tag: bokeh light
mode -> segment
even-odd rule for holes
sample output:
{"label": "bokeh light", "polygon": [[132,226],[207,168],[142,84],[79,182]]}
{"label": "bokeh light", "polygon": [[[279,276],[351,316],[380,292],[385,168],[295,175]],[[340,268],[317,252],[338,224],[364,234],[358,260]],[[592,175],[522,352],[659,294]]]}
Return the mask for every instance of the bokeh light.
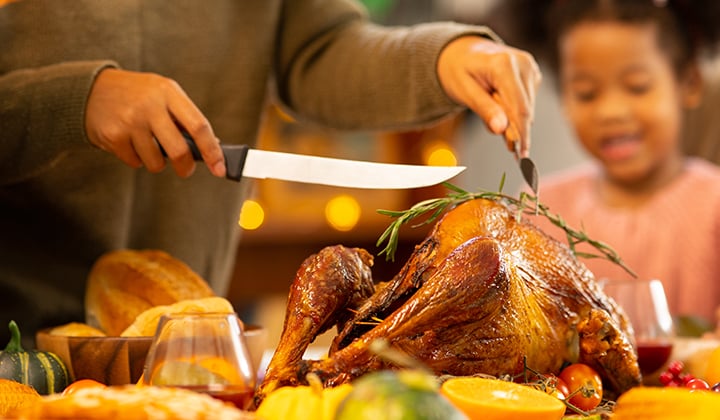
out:
{"label": "bokeh light", "polygon": [[361,212],[361,208],[357,200],[351,196],[343,194],[334,197],[326,203],[325,212],[325,216],[328,224],[335,229],[339,231],[348,231],[354,228],[357,224],[360,218]]}
{"label": "bokeh light", "polygon": [[265,213],[263,208],[258,202],[251,200],[246,200],[243,204],[239,218],[239,222],[240,227],[246,230],[254,230],[259,228],[263,224],[265,217]]}
{"label": "bokeh light", "polygon": [[457,166],[457,158],[452,148],[443,142],[439,142],[432,145],[426,149],[424,154],[425,158],[425,164],[433,166]]}

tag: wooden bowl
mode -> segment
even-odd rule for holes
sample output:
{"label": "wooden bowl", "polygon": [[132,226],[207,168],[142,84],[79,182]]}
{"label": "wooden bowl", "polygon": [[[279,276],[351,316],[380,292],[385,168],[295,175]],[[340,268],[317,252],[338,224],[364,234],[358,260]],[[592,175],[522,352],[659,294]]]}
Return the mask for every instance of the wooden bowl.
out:
{"label": "wooden bowl", "polygon": [[152,342],[153,337],[82,337],[59,335],[51,335],[48,330],[41,330],[36,335],[36,345],[39,350],[54,352],[65,364],[72,380],[85,379],[92,379],[108,385],[122,385],[136,383],[142,375],[146,356]]}
{"label": "wooden bowl", "polygon": [[[51,335],[48,329],[39,331],[36,335],[36,345],[38,350],[52,352],[58,355],[67,367],[72,380],[85,379],[92,379],[108,385],[121,385],[137,383],[143,372],[146,357],[154,337],[82,337],[59,335]],[[255,367],[259,367],[267,340],[267,332],[265,328],[253,325],[245,325],[245,336],[251,359]]]}

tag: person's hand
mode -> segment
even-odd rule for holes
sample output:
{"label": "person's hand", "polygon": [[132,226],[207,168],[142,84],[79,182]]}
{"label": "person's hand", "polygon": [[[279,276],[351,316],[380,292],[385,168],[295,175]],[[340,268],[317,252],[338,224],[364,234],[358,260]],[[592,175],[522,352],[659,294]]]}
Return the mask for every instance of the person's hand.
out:
{"label": "person's hand", "polygon": [[528,157],[530,146],[530,126],[532,121],[536,91],[541,81],[541,74],[534,58],[527,52],[497,43],[479,36],[465,36],[452,41],[442,51],[438,61],[437,71],[440,82],[447,95],[455,101],[468,107],[482,118],[490,131],[504,136],[508,149],[514,151],[518,141],[518,150],[521,157]]}
{"label": "person's hand", "polygon": [[185,130],[194,140],[212,174],[222,178],[226,172],[223,153],[208,121],[178,84],[172,80],[155,74],[134,72],[115,69],[104,69],[97,77],[89,95],[86,111],[85,129],[92,144],[115,155],[128,165],[135,168],[145,166],[152,173],[161,171],[166,165],[158,144],[161,144],[176,173],[183,178],[191,175],[195,168],[195,163],[180,130]]}

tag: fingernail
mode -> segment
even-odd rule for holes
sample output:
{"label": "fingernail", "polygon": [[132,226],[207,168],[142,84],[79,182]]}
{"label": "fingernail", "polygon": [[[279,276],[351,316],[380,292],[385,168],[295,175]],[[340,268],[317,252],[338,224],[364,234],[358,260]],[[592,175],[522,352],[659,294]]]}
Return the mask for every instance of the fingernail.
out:
{"label": "fingernail", "polygon": [[491,118],[489,126],[492,131],[497,134],[503,133],[507,129],[508,121],[507,116],[503,113],[499,113]]}
{"label": "fingernail", "polygon": [[191,176],[192,176],[195,171],[196,167],[196,165],[193,165],[188,171],[184,176],[183,174],[183,178],[187,178]]}
{"label": "fingernail", "polygon": [[505,130],[505,135],[508,140],[515,142],[516,145],[519,145],[520,141],[520,137],[518,132],[515,128],[514,125],[508,125],[506,129]]}

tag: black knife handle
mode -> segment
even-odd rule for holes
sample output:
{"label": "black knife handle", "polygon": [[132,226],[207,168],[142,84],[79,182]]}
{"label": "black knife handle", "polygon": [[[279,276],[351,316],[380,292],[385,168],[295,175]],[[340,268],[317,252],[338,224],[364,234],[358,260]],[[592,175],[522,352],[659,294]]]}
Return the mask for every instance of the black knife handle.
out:
{"label": "black knife handle", "polygon": [[[226,170],[226,178],[236,181],[241,181],[242,173],[249,148],[249,146],[244,144],[238,145],[228,145],[220,144],[225,158]],[[190,135],[183,131],[182,133],[191,152],[193,159],[199,162],[204,160],[196,144]],[[167,157],[167,153],[158,141],[158,145],[163,156]]]}

